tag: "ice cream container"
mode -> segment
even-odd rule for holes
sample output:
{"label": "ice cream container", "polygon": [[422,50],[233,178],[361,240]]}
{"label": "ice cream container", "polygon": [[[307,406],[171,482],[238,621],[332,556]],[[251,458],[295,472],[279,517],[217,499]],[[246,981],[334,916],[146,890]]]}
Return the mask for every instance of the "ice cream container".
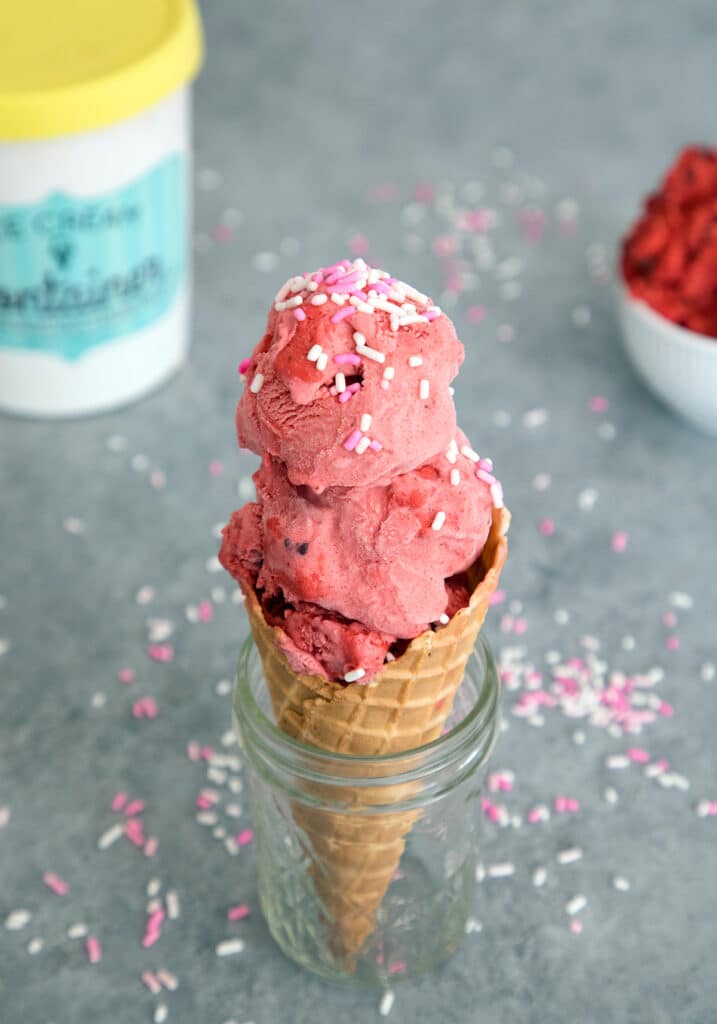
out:
{"label": "ice cream container", "polygon": [[182,364],[187,354],[190,292],[191,83],[202,58],[201,26],[194,0],[74,0],[58,4],[57,0],[4,0],[0,6],[0,410],[43,417],[95,413],[134,400],[168,379]]}

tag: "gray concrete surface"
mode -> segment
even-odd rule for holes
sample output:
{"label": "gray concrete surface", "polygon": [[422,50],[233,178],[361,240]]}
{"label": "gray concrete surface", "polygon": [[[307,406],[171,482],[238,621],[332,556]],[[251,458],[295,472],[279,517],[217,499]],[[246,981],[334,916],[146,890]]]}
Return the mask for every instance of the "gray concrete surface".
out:
{"label": "gray concrete surface", "polygon": [[[632,738],[547,710],[540,729],[511,714],[519,694],[504,695],[508,724],[493,763],[515,772],[514,790],[494,797],[519,815],[566,792],[580,800],[580,812],[517,828],[484,827],[483,861],[515,863],[514,877],[481,883],[474,912],[482,925],[443,969],[417,983],[397,984],[390,1022],[709,1024],[717,1019],[716,926],[717,818],[696,815],[699,800],[717,800],[716,685],[703,665],[715,660],[717,444],[685,428],[643,391],[622,357],[610,288],[591,279],[589,260],[611,252],[642,194],[684,141],[714,139],[714,64],[717,12],[711,2],[489,3],[240,4],[215,0],[204,5],[209,60],[196,89],[197,194],[196,311],[191,363],[170,385],[138,405],[98,419],[56,424],[0,419],[1,566],[0,664],[0,919],[23,907],[33,918],[20,932],[0,928],[0,1018],[4,1024],[137,1024],[164,1001],[175,1024],[293,1024],[379,1020],[379,994],[339,992],[300,972],[276,951],[258,912],[250,845],[235,858],[193,818],[195,794],[207,783],[205,767],[186,758],[188,740],[219,746],[229,723],[229,699],[215,685],[230,676],[246,625],[227,580],[212,572],[216,525],[242,500],[253,461],[235,449],[231,414],[239,391],[235,365],[260,336],[265,308],[285,276],[340,257],[359,233],[376,261],[439,297],[444,283],[434,239],[452,234],[466,183],[480,180],[501,220],[491,235],[499,261],[521,259],[519,297],[488,269],[451,310],[468,353],[455,393],[461,421],[480,451],[493,456],[515,516],[504,606],[496,609],[486,630],[496,649],[521,645],[520,664],[546,668],[545,654],[586,655],[580,637],[594,637],[611,670],[665,670],[655,689],[675,710]],[[96,840],[117,818],[108,807],[118,789],[146,799],[146,829],[161,845],[151,861],[123,839],[101,854]],[[145,886],[153,876],[180,895],[182,912],[151,950],[143,950]],[[635,745],[668,762],[689,791],[646,778],[640,765],[611,771],[605,759]],[[157,664],[145,654],[150,617],[170,622],[175,660]],[[525,204],[541,207],[550,219],[542,244],[526,245],[513,223]],[[178,975],[179,989],[156,999],[140,984],[140,971],[161,966]],[[103,942],[103,961],[92,967],[66,928],[81,921]],[[578,892],[588,897],[581,935],[571,933],[564,904]],[[402,214],[421,181],[437,187],[438,203]],[[132,700],[154,695],[160,712],[155,722],[132,719]],[[246,939],[242,956],[219,960],[214,946],[230,934]],[[55,870],[71,884],[67,897],[54,896],[41,883],[45,870]],[[213,599],[212,622],[189,622],[186,606]],[[239,926],[226,924],[227,906],[249,902],[254,914]],[[584,854],[576,865],[556,866],[556,851],[577,844]],[[525,635],[507,635],[506,613],[527,620]],[[624,554],[610,549],[615,530],[630,535]],[[556,222],[574,212],[577,203],[574,234],[561,233]],[[610,399],[606,414],[587,409],[595,394]],[[485,304],[483,323],[469,323],[467,308]],[[543,889],[530,882],[539,864],[549,872]],[[129,687],[116,680],[127,665],[137,673]],[[630,879],[629,893],[612,888],[615,874]],[[552,538],[537,529],[545,516],[556,522]],[[247,809],[222,824],[246,828]],[[505,323],[515,329],[512,342],[496,340]],[[156,593],[144,606],[135,597],[147,585]],[[34,956],[26,950],[33,937],[45,943]],[[678,636],[680,650],[666,650],[667,635]],[[549,488],[535,488],[540,473],[551,475]]]}

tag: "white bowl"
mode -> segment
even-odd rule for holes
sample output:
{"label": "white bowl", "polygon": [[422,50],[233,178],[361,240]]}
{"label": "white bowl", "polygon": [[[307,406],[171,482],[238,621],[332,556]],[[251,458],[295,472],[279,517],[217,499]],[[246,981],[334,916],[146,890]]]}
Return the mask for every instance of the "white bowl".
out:
{"label": "white bowl", "polygon": [[644,302],[632,296],[622,281],[619,290],[619,315],[626,351],[638,374],[654,394],[695,427],[717,437],[717,339],[691,331],[675,324],[655,311]]}

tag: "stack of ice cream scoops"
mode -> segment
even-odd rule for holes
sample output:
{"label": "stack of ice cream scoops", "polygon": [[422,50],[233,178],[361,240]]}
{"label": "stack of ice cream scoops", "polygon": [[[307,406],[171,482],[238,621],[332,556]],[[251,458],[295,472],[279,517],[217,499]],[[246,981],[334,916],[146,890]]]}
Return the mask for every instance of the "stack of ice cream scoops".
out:
{"label": "stack of ice cream scoops", "polygon": [[[220,560],[242,588],[278,726],[291,737],[330,752],[374,756],[411,750],[440,736],[506,557],[509,516],[490,459],[480,457],[457,426],[451,384],[463,360],[463,348],[448,317],[424,294],[357,258],[290,279],[276,294],[263,339],[239,368],[246,385],[236,412],[237,440],[263,458],[255,477],[257,500],[234,512],[224,530]],[[355,957],[374,926],[375,915],[396,868],[415,815],[383,814],[359,834],[350,815],[315,815],[304,810],[293,815],[306,835],[313,878],[338,956]]]}

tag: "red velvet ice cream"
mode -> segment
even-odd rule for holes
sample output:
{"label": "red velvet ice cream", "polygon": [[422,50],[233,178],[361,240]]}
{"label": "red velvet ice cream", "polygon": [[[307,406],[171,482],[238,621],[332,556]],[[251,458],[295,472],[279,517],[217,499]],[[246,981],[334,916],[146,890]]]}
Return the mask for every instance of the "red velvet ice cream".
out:
{"label": "red velvet ice cream", "polygon": [[233,514],[223,534],[220,561],[235,578],[256,590],[268,622],[285,630],[285,649],[294,670],[340,679],[360,673],[368,681],[404,642],[445,621],[469,600],[465,571],[479,555],[489,531],[493,505],[503,503],[489,460],[480,460],[456,425],[450,386],[464,355],[451,322],[423,295],[357,259],[290,281],[277,295],[264,337],[242,369],[248,383],[237,410],[238,441],[263,457],[255,478],[258,499]]}

